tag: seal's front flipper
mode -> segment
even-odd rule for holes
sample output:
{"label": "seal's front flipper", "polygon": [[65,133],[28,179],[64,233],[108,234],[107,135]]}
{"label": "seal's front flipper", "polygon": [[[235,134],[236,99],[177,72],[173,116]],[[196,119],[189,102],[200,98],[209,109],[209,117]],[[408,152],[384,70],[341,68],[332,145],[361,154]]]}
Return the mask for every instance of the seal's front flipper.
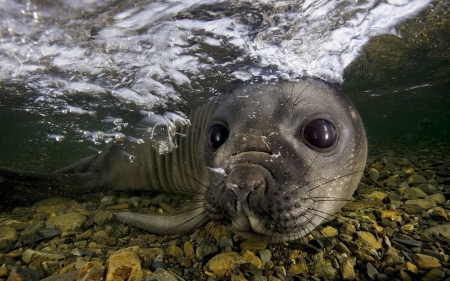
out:
{"label": "seal's front flipper", "polygon": [[116,220],[127,224],[153,233],[164,234],[182,234],[190,231],[202,225],[208,221],[208,213],[205,208],[203,202],[192,202],[181,210],[175,214],[166,215],[150,214],[142,214],[130,212],[121,212],[115,213]]}

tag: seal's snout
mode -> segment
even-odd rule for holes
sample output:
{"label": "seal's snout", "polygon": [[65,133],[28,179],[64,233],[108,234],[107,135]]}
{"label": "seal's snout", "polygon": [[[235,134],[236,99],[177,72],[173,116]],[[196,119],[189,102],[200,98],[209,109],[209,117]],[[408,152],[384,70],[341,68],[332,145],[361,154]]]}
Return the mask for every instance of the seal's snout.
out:
{"label": "seal's snout", "polygon": [[265,193],[266,187],[267,186],[265,177],[263,175],[260,171],[260,169],[255,168],[251,168],[243,169],[235,169],[229,176],[226,182],[226,188],[234,193],[237,198],[237,201],[246,204],[250,207],[254,201],[254,197]]}

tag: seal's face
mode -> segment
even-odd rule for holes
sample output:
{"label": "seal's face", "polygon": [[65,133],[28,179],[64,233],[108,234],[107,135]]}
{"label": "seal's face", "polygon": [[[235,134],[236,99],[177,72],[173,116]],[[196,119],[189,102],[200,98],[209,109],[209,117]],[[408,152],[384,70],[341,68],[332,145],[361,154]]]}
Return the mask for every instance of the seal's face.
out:
{"label": "seal's face", "polygon": [[259,235],[273,242],[293,240],[304,236],[340,209],[351,196],[356,188],[362,173],[366,159],[366,140],[364,130],[359,116],[348,100],[328,85],[320,81],[310,79],[302,82],[285,83],[281,85],[261,84],[242,87],[224,98],[212,114],[205,137],[205,147],[207,162],[214,165],[210,168],[214,171],[212,182],[205,194],[206,208],[211,214],[211,218],[229,225],[232,231],[247,236]]}

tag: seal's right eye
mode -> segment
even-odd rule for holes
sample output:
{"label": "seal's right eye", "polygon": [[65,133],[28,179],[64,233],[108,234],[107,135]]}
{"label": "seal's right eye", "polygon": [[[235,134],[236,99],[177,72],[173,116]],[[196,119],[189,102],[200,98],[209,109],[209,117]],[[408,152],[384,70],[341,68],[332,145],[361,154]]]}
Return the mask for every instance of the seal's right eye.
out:
{"label": "seal's right eye", "polygon": [[228,138],[229,134],[229,132],[227,128],[221,125],[215,125],[210,128],[208,136],[208,142],[211,148],[216,149],[220,147]]}

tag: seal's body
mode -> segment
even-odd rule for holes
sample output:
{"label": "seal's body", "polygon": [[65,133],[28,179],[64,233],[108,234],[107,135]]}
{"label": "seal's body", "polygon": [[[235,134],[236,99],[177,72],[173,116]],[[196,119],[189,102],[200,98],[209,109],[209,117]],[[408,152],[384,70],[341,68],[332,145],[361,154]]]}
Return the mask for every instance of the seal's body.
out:
{"label": "seal's body", "polygon": [[[300,81],[269,84],[256,84],[243,86],[230,93],[219,95],[191,115],[192,124],[178,140],[178,147],[169,153],[160,156],[150,145],[138,145],[123,147],[117,144],[111,146],[103,153],[90,157],[50,175],[42,175],[5,169],[0,170],[0,176],[6,179],[29,177],[65,188],[64,194],[93,192],[104,189],[125,190],[136,189],[185,194],[193,199],[179,214],[168,216],[122,212],[115,214],[118,220],[152,232],[163,233],[176,233],[185,232],[211,219],[226,224],[232,231],[245,236],[257,236],[275,242],[293,240],[304,236],[337,212],[352,195],[357,186],[365,165],[367,149],[365,133],[360,117],[347,99],[327,84],[318,80],[308,79]],[[126,158],[129,154],[137,156],[132,163]]]}

